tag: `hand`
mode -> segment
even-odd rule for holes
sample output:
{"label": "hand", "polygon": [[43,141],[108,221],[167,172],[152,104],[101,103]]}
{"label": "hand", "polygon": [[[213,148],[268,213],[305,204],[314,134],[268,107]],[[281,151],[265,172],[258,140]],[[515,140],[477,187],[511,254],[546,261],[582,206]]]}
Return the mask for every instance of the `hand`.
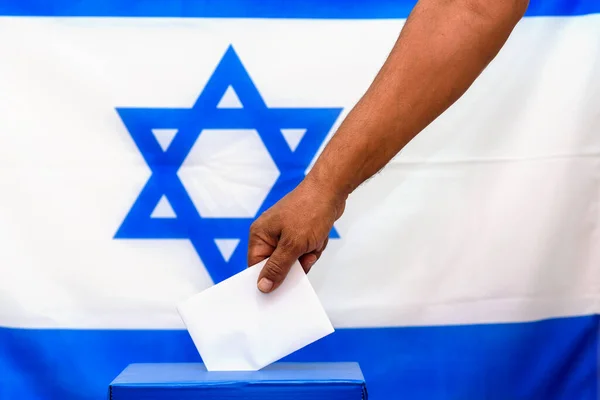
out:
{"label": "hand", "polygon": [[284,280],[295,261],[299,260],[306,274],[319,258],[327,244],[329,235],[335,221],[343,214],[346,199],[319,185],[307,176],[299,186],[261,215],[252,225],[250,230],[248,254],[248,265],[251,266],[269,258],[259,275],[258,284],[259,290],[265,293],[275,290]]}

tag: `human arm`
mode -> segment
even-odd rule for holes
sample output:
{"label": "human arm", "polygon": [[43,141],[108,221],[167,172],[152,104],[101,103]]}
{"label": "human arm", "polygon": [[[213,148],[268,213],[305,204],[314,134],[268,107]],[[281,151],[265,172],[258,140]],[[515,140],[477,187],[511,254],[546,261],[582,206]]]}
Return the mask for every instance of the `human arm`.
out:
{"label": "human arm", "polygon": [[259,276],[259,290],[269,293],[280,285],[293,263],[298,259],[307,273],[324,249],[333,223],[342,215],[348,196],[361,184],[382,169],[404,146],[462,96],[500,50],[527,9],[528,0],[420,0],[411,13],[387,59],[371,85],[341,125],[301,184],[257,219],[251,227],[248,254],[249,266],[269,257]]}

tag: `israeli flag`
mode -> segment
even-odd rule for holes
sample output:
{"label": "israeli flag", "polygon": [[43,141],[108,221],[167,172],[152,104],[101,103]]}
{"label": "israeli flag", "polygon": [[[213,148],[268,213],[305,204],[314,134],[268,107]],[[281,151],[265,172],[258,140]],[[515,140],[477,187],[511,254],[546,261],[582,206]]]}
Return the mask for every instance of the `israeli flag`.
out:
{"label": "israeli flag", "polygon": [[[175,309],[177,303],[245,268],[248,229],[253,219],[297,184],[375,76],[392,47],[416,0],[221,0],[86,0],[0,0],[0,399],[104,399],[109,382],[130,362],[200,362],[199,356]],[[385,169],[351,196],[344,216],[335,225],[327,250],[309,276],[336,328],[336,333],[288,357],[287,361],[359,361],[372,399],[541,399],[590,400],[598,398],[600,310],[600,6],[599,0],[532,0],[528,12],[500,53],[463,98],[415,139]]]}

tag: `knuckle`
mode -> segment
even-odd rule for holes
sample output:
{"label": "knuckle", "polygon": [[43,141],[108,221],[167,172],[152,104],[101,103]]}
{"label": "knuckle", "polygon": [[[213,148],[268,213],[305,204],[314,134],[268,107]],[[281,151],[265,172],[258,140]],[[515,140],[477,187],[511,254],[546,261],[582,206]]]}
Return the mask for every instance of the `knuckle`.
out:
{"label": "knuckle", "polygon": [[256,221],[251,224],[249,231],[249,238],[251,242],[255,241],[259,241],[271,236],[267,228],[268,225],[266,225],[260,221]]}
{"label": "knuckle", "polygon": [[276,260],[270,259],[265,267],[265,271],[268,276],[272,278],[278,279],[282,278],[285,274],[285,268],[283,268],[282,264]]}
{"label": "knuckle", "polygon": [[295,236],[288,236],[290,235],[283,237],[281,241],[281,245],[286,251],[291,252],[298,252],[302,247],[302,240],[299,236],[293,235]]}
{"label": "knuckle", "polygon": [[261,229],[261,225],[262,225],[261,219],[256,219],[250,226],[250,234],[253,235],[257,234]]}

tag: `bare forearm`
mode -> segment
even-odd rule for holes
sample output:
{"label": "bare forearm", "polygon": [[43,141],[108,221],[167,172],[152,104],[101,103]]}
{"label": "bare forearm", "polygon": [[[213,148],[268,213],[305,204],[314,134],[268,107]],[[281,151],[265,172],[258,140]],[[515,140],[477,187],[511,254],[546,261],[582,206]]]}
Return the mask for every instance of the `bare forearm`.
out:
{"label": "bare forearm", "polygon": [[460,98],[502,47],[527,8],[527,0],[421,0],[414,9],[407,21],[391,53],[369,89],[344,121],[317,161],[307,178],[344,198],[363,182],[379,171],[414,137],[456,101]]}

